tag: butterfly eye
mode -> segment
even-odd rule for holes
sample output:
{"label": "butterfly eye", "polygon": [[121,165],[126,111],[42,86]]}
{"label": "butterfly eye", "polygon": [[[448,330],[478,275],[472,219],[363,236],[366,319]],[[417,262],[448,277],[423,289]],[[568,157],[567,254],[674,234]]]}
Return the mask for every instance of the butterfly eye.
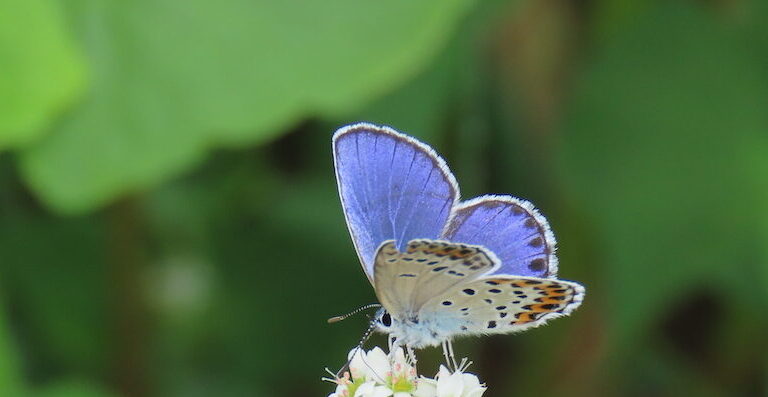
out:
{"label": "butterfly eye", "polygon": [[380,320],[381,324],[386,327],[390,327],[392,324],[392,319],[389,313],[385,312],[384,312],[381,317]]}

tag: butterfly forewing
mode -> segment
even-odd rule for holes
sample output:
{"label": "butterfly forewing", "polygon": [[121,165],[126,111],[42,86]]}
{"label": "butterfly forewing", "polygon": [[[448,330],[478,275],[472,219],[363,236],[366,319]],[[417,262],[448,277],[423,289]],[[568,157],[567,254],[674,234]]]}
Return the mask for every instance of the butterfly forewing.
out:
{"label": "butterfly forewing", "polygon": [[564,280],[509,276],[493,276],[480,279],[453,287],[443,295],[434,298],[425,304],[421,311],[423,315],[457,319],[457,334],[480,334],[516,332],[540,325],[551,319],[567,315],[581,304],[584,294],[584,288],[579,284]]}
{"label": "butterfly forewing", "polygon": [[428,146],[389,128],[363,123],[345,127],[337,131],[333,139],[333,152],[339,191],[348,227],[365,272],[372,282],[374,257],[377,249],[385,241],[394,239],[396,247],[402,250],[407,241],[416,238],[439,238],[454,206],[458,202],[459,192],[455,179],[442,159]]}
{"label": "butterfly forewing", "polygon": [[384,242],[377,252],[374,269],[375,269],[374,285],[380,301],[392,315],[401,318],[415,314],[427,301],[446,292],[454,286],[475,280],[499,266],[493,255],[480,247],[429,239],[417,239],[409,241],[403,253],[399,251],[392,241]]}

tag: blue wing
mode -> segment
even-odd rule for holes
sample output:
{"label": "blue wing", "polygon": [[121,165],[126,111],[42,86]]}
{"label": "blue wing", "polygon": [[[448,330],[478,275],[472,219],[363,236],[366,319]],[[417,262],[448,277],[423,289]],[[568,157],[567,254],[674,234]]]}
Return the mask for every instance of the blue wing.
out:
{"label": "blue wing", "polygon": [[553,277],[557,275],[556,241],[545,218],[536,211],[531,203],[509,196],[498,196],[491,195],[478,197],[460,204],[454,210],[454,215],[445,230],[443,238],[450,241],[484,246],[493,252],[501,262],[501,266],[493,273],[501,274],[536,277]]}
{"label": "blue wing", "polygon": [[373,267],[375,251],[385,240],[394,240],[398,249],[402,251],[408,241],[418,238],[436,239],[440,236],[453,208],[458,202],[459,190],[454,177],[443,160],[427,145],[389,128],[364,123],[342,127],[335,133],[332,141],[336,173],[340,196],[348,227],[361,262],[369,280],[373,281]]}

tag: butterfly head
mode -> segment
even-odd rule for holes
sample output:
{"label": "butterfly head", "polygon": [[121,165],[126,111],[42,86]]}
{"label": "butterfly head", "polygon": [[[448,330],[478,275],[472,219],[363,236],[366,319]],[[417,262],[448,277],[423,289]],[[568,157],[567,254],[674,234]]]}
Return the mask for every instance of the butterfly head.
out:
{"label": "butterfly head", "polygon": [[409,346],[415,348],[422,348],[428,346],[437,346],[442,342],[449,339],[451,335],[449,327],[455,322],[448,318],[432,315],[422,318],[415,317],[404,319],[393,315],[383,307],[379,309],[371,320],[369,330],[373,330],[391,336],[401,345]]}
{"label": "butterfly head", "polygon": [[393,319],[389,312],[385,308],[381,307],[376,313],[372,321],[377,331],[387,334],[391,333],[393,325]]}

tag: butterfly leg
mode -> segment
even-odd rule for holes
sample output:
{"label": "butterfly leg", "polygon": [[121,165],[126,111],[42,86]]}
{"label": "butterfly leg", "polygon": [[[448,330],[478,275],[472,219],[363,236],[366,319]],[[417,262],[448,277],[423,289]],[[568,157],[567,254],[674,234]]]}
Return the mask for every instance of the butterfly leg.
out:
{"label": "butterfly leg", "polygon": [[410,363],[414,370],[417,368],[417,360],[414,349],[410,346],[406,344],[406,349],[408,357],[406,361]]}
{"label": "butterfly leg", "polygon": [[458,365],[456,360],[452,343],[449,339],[446,343],[448,350],[448,354],[454,371],[458,371],[460,370],[460,366]]}
{"label": "butterfly leg", "polygon": [[452,341],[449,340],[447,343],[450,357],[452,361],[454,368],[454,369],[458,370],[459,368],[456,359],[453,346]]}
{"label": "butterfly leg", "polygon": [[446,340],[441,343],[441,344],[446,365],[451,372],[455,372],[456,368],[455,364],[455,360],[453,360],[453,356],[451,342]]}

